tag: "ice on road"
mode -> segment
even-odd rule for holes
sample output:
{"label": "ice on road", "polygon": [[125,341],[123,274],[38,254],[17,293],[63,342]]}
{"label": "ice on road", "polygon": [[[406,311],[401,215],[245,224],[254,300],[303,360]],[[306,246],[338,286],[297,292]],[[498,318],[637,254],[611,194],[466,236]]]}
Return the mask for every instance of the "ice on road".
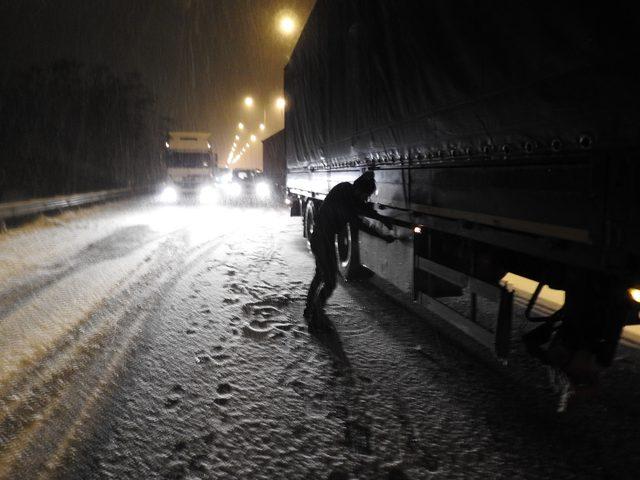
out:
{"label": "ice on road", "polygon": [[401,309],[366,283],[339,286],[327,310],[338,332],[335,336],[311,337],[301,316],[307,286],[313,274],[313,260],[301,235],[300,221],[281,209],[157,205],[149,200],[132,200],[65,214],[10,231],[0,237],[0,479],[68,478],[73,479],[270,479],[637,478],[640,416],[636,354],[621,350],[617,365],[605,375],[603,396],[559,417],[537,376],[524,373],[521,379],[472,355],[431,327],[430,323]]}

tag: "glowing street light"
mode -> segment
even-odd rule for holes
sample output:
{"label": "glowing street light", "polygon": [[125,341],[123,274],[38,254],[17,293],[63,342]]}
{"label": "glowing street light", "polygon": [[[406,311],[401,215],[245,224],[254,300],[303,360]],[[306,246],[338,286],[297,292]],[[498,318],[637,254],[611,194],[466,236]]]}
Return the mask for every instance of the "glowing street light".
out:
{"label": "glowing street light", "polygon": [[264,131],[266,127],[265,127],[264,123],[260,123],[259,128],[262,131]]}
{"label": "glowing street light", "polygon": [[246,107],[252,107],[254,103],[254,101],[252,97],[250,96],[246,96],[244,100],[244,103]]}
{"label": "glowing street light", "polygon": [[235,140],[237,141],[240,140],[240,136],[236,134],[235,136]]}
{"label": "glowing street light", "polygon": [[246,147],[247,149],[250,147],[250,143],[247,142],[245,145],[245,149]]}
{"label": "glowing street light", "polygon": [[243,123],[241,122],[239,122],[238,125],[238,129],[242,131],[243,129],[244,131],[244,127],[245,127]]}
{"label": "glowing street light", "polygon": [[296,25],[295,19],[291,15],[285,14],[280,17],[278,21],[278,28],[281,33],[285,35],[291,35],[295,31]]}
{"label": "glowing street light", "polygon": [[256,135],[252,134],[250,137],[251,142],[255,142],[257,138]]}
{"label": "glowing street light", "polygon": [[279,110],[284,110],[286,103],[285,99],[282,97],[278,97],[275,102],[276,108],[281,109]]}

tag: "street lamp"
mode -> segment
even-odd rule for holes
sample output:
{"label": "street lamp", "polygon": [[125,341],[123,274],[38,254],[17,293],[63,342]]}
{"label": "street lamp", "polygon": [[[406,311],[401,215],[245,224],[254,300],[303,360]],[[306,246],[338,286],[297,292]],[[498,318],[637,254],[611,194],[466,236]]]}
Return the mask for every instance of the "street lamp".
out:
{"label": "street lamp", "polygon": [[245,96],[244,102],[245,106],[250,107],[252,107],[254,103],[254,101],[252,97],[251,96],[247,96],[246,98]]}
{"label": "street lamp", "polygon": [[235,140],[238,141],[240,140],[240,136],[236,134],[235,136]]}
{"label": "street lamp", "polygon": [[264,123],[260,123],[259,128],[262,131],[264,131],[266,127],[265,127]]}
{"label": "street lamp", "polygon": [[244,124],[241,122],[239,122],[238,125],[238,129],[242,131],[243,129],[244,131]]}
{"label": "street lamp", "polygon": [[291,35],[295,31],[296,25],[295,19],[291,15],[287,14],[283,14],[278,21],[278,28],[281,33],[285,35]]}
{"label": "street lamp", "polygon": [[284,110],[286,103],[285,99],[282,97],[278,97],[275,102],[276,108],[281,109],[279,110]]}
{"label": "street lamp", "polygon": [[252,134],[250,137],[251,142],[255,142],[257,138],[256,135]]}

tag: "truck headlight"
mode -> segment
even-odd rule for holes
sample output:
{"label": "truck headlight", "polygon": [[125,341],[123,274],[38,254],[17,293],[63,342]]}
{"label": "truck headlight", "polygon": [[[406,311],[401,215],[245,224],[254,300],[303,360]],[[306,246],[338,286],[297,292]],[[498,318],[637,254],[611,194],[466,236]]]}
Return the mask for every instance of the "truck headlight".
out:
{"label": "truck headlight", "polygon": [[270,190],[270,186],[268,183],[264,182],[260,182],[256,184],[255,188],[255,192],[258,197],[262,199],[269,197],[271,192]]}
{"label": "truck headlight", "polygon": [[205,204],[211,204],[216,202],[217,198],[217,192],[212,186],[206,185],[201,188],[199,192],[199,202]]}
{"label": "truck headlight", "polygon": [[175,203],[178,199],[178,190],[174,187],[169,185],[165,187],[162,191],[160,195],[160,201],[166,203]]}
{"label": "truck headlight", "polygon": [[226,194],[232,197],[238,197],[242,192],[242,190],[241,185],[236,182],[232,182],[230,183],[224,184],[224,189]]}
{"label": "truck headlight", "polygon": [[640,303],[640,288],[630,288],[629,287],[628,292],[630,296],[635,302]]}

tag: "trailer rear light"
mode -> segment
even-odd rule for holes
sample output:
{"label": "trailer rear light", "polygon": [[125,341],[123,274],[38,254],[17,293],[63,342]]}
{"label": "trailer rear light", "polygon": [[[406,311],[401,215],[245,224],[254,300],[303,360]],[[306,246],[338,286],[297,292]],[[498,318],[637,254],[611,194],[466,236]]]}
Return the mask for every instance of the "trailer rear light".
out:
{"label": "trailer rear light", "polygon": [[627,290],[630,296],[635,302],[640,303],[640,288],[631,288]]}
{"label": "trailer rear light", "polygon": [[415,226],[413,230],[414,233],[417,234],[421,234],[422,232],[422,228],[419,226]]}

